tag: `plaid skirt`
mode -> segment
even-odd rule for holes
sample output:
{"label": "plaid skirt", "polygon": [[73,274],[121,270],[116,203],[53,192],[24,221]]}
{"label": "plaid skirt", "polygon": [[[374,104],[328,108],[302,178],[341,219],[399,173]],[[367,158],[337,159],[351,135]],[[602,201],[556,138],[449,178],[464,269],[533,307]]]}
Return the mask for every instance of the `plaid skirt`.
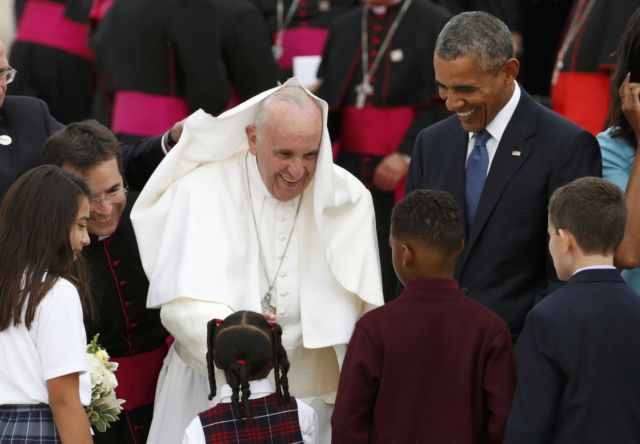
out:
{"label": "plaid skirt", "polygon": [[45,404],[39,404],[35,405],[0,405],[0,444],[9,444],[13,443],[28,444],[48,444],[61,443],[50,407]]}

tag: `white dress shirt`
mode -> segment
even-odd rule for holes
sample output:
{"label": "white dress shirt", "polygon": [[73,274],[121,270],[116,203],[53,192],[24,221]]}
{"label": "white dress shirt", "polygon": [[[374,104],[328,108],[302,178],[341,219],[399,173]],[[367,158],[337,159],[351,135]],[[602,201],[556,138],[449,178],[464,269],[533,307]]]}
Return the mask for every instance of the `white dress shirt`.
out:
{"label": "white dress shirt", "polygon": [[[511,97],[504,107],[499,111],[491,122],[485,128],[491,137],[487,140],[486,145],[489,158],[489,164],[487,170],[487,175],[490,170],[491,165],[497,151],[498,146],[508,124],[514,113],[521,96],[521,91],[519,86],[516,82],[514,91]],[[469,132],[469,137],[467,153],[467,160],[474,146],[476,133]]]}

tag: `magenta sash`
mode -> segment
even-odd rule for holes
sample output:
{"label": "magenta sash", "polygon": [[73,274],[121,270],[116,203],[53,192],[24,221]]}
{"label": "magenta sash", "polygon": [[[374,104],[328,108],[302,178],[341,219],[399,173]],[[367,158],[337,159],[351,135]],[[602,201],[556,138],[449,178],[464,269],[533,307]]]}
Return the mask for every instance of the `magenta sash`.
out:
{"label": "magenta sash", "polygon": [[112,123],[112,131],[117,134],[126,134],[146,137],[160,134],[170,129],[177,122],[189,116],[189,109],[186,101],[182,98],[156,95],[132,91],[118,91],[115,96]]}
{"label": "magenta sash", "polygon": [[[396,151],[412,124],[416,115],[415,111],[409,107],[378,108],[368,104],[362,109],[347,105],[341,112],[340,149],[347,153],[378,156],[383,157]],[[394,190],[394,198],[396,202],[403,198],[406,180],[406,176]]]}
{"label": "magenta sash", "polygon": [[415,118],[415,111],[409,107],[378,108],[368,104],[362,109],[351,106],[346,107],[341,111],[340,144],[342,150],[349,153],[379,156],[385,156],[397,150],[405,135]]}
{"label": "magenta sash", "polygon": [[302,27],[297,28],[292,28],[284,31],[283,40],[283,54],[277,62],[279,69],[292,69],[293,57],[298,56],[322,55],[328,34],[328,30],[320,28]]}
{"label": "magenta sash", "polygon": [[138,407],[154,403],[155,391],[158,377],[168,350],[168,345],[164,345],[156,349],[143,353],[121,357],[112,357],[110,360],[119,364],[118,368],[115,373],[119,386],[115,389],[117,398],[127,401],[122,406],[127,410],[132,410]]}
{"label": "magenta sash", "polygon": [[89,25],[75,22],[64,16],[65,5],[44,0],[31,0],[26,3],[17,31],[16,41],[29,42],[62,50],[87,59],[92,60],[94,55],[88,44],[89,30]]}

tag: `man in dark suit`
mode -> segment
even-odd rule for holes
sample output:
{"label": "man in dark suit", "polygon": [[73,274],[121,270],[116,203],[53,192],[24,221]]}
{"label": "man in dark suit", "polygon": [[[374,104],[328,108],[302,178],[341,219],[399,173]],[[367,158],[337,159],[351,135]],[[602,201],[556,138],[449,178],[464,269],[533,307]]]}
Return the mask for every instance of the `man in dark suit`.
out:
{"label": "man in dark suit", "polygon": [[629,288],[613,265],[613,256],[624,234],[626,212],[623,194],[617,186],[599,178],[588,177],[579,179],[553,192],[549,206],[549,247],[559,278],[568,281],[566,285],[549,295],[529,313],[516,348],[518,379],[504,442],[508,444],[567,443],[640,443],[640,349],[634,339],[640,336],[640,297]]}
{"label": "man in dark suit", "polygon": [[558,281],[546,249],[547,202],[553,190],[577,177],[602,174],[598,143],[590,134],[533,101],[516,83],[520,63],[514,58],[511,34],[504,22],[484,12],[466,12],[451,18],[437,39],[434,64],[439,93],[449,110],[456,114],[421,131],[416,142],[407,181],[407,192],[420,188],[440,189],[452,193],[465,212],[466,225],[465,248],[456,266],[455,277],[470,296],[502,316],[515,336],[520,332],[526,314],[537,299],[545,295]]}
{"label": "man in dark suit", "polygon": [[[40,150],[47,137],[63,126],[50,113],[46,104],[41,100],[29,97],[17,96],[6,96],[8,84],[15,78],[16,73],[9,65],[3,45],[0,40],[0,200],[13,182],[25,172],[41,163]],[[164,156],[168,145],[163,146],[162,135],[138,142],[131,146],[123,146],[123,158],[124,172],[128,185],[133,189],[141,189],[147,179]],[[182,128],[177,125],[171,131],[171,140],[178,140]]]}

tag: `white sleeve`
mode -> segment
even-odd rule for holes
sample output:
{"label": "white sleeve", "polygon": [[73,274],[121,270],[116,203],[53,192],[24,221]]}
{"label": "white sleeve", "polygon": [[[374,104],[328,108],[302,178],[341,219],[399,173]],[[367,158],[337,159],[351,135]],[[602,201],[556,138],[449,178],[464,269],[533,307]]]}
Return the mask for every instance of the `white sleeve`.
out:
{"label": "white sleeve", "polygon": [[204,433],[200,420],[199,416],[196,416],[191,422],[186,429],[182,442],[182,444],[206,444]]}
{"label": "white sleeve", "polygon": [[318,441],[317,431],[319,427],[319,422],[317,414],[313,408],[296,398],[298,409],[298,415],[302,437],[305,444],[316,444]]}
{"label": "white sleeve", "polygon": [[220,303],[206,302],[184,298],[180,298],[161,306],[160,317],[163,325],[175,339],[180,349],[180,356],[193,368],[205,378],[208,374],[206,361],[207,341],[206,328],[208,321],[215,318],[224,319],[233,312],[228,306]]}
{"label": "white sleeve", "polygon": [[87,340],[83,320],[82,308],[78,292],[70,282],[60,279],[43,299],[37,309],[37,321],[34,328],[35,344],[42,363],[44,380],[47,380],[76,372],[83,373],[88,370],[88,363],[86,354]]}

